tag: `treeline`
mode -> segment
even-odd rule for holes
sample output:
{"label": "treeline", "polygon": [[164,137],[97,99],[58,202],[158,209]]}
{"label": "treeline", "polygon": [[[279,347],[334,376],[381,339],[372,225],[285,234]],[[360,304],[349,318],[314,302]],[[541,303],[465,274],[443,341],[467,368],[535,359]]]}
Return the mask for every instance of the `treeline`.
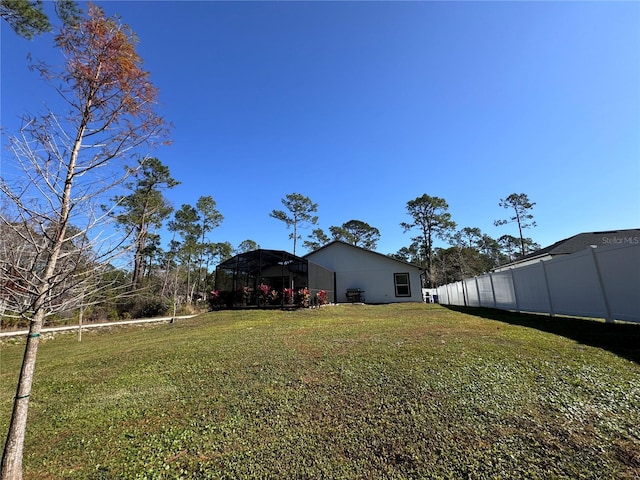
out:
{"label": "treeline", "polygon": [[[390,255],[395,258],[415,264],[425,269],[425,288],[485,273],[500,265],[511,262],[541,247],[530,238],[524,236],[523,230],[535,226],[531,212],[535,204],[529,200],[528,195],[514,193],[499,201],[499,205],[510,212],[507,218],[496,220],[494,225],[517,224],[518,236],[504,235],[496,240],[475,227],[465,227],[458,229],[448,210],[448,204],[444,199],[425,194],[406,203],[406,213],[412,220],[399,223],[403,231],[415,234],[409,245]],[[302,245],[309,250],[314,250],[334,240],[339,240],[374,251],[381,236],[378,229],[360,220],[351,220],[339,226],[330,226],[328,234],[320,228],[314,228]],[[303,239],[299,230],[317,226],[318,218],[315,214],[318,206],[307,197],[294,193],[281,200],[287,211],[275,210],[269,215],[284,222],[291,231],[289,238],[293,240],[293,251],[295,255],[297,240]],[[433,247],[436,238],[450,244],[447,248]]]}
{"label": "treeline", "polygon": [[[175,212],[164,194],[179,183],[170,176],[169,169],[155,157],[144,162],[136,172],[136,180],[127,184],[129,194],[113,198],[118,207],[110,212],[120,228],[131,241],[132,260],[129,268],[122,271],[121,280],[136,294],[111,303],[112,307],[106,314],[111,317],[156,315],[173,311],[188,312],[204,308],[215,284],[215,266],[233,255],[261,248],[257,241],[248,238],[235,247],[229,241],[213,241],[212,231],[225,219],[211,196],[201,196],[194,205],[184,204]],[[389,256],[415,264],[425,269],[425,288],[485,273],[500,265],[511,262],[538,248],[537,244],[521,233],[535,224],[531,211],[534,205],[525,194],[511,194],[498,204],[510,211],[508,218],[495,220],[496,226],[514,222],[518,228],[519,236],[505,234],[496,240],[475,227],[458,228],[449,211],[445,199],[426,195],[407,202],[406,213],[410,221],[398,224],[405,233],[412,234],[409,245]],[[318,227],[317,204],[303,194],[291,193],[281,200],[284,209],[274,209],[269,216],[283,222],[288,230],[294,255],[298,253],[299,241],[308,252],[317,249],[337,239],[366,249],[375,250],[380,239],[380,230],[359,219],[328,227],[328,233]],[[171,237],[163,242],[158,232],[164,224]],[[449,244],[447,248],[433,247],[436,238]],[[302,232],[310,229],[311,233],[304,238]]]}
{"label": "treeline", "polygon": [[[83,258],[67,268],[78,276],[80,263],[96,282],[83,286],[84,292],[60,283],[60,302],[49,321],[77,321],[81,314],[85,321],[112,320],[192,313],[208,308],[211,293],[214,289],[216,265],[237,254],[261,248],[257,241],[249,238],[234,246],[229,241],[215,241],[214,231],[225,219],[212,196],[201,196],[194,205],[186,204],[175,210],[167,198],[169,191],[181,183],[172,177],[168,167],[155,157],[141,160],[124,184],[125,193],[111,198],[108,205],[102,205],[101,210],[114,222],[124,241],[120,245],[123,254],[128,256],[128,266],[119,255],[117,261],[101,267],[93,246],[85,247],[85,235],[70,236],[63,247]],[[494,221],[497,226],[512,222],[518,226],[519,236],[505,234],[496,240],[475,227],[457,228],[444,199],[425,194],[406,203],[407,221],[399,223],[399,227],[410,236],[410,243],[389,256],[420,266],[426,271],[424,287],[430,287],[485,273],[500,265],[511,262],[538,248],[537,244],[522,234],[523,230],[535,225],[531,211],[534,205],[525,194],[512,194],[498,203],[511,212],[508,218]],[[274,209],[269,216],[283,222],[290,231],[289,238],[295,256],[300,240],[307,251],[315,250],[336,239],[366,249],[375,250],[381,237],[379,229],[359,219],[328,227],[328,233],[318,227],[317,204],[299,193],[291,193],[281,200],[284,209]],[[7,261],[13,252],[21,251],[23,268],[29,255],[20,245],[25,237],[36,238],[47,233],[38,233],[37,225],[17,222],[12,229],[4,225],[2,247]],[[446,242],[448,247],[433,247],[436,239]],[[14,322],[11,315],[2,317],[5,326]],[[20,285],[19,277],[4,279],[14,285]],[[80,294],[83,302],[64,301],[65,297],[76,300]],[[70,259],[76,257],[71,256],[60,263],[63,270]],[[30,231],[28,235],[19,232],[15,225]],[[160,231],[168,232],[171,238],[161,238]],[[310,229],[311,233],[304,238],[302,232]],[[36,262],[34,257],[28,264]]]}

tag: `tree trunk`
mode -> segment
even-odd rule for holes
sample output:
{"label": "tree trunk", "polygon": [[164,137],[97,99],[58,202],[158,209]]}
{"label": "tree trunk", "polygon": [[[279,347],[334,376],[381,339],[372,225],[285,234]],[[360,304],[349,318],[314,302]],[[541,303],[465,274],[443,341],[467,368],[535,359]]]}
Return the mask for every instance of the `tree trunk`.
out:
{"label": "tree trunk", "polygon": [[51,252],[43,275],[39,282],[38,295],[34,303],[34,314],[31,321],[21,370],[15,397],[13,410],[1,465],[0,476],[1,480],[21,480],[23,451],[27,422],[27,414],[35,367],[40,334],[45,314],[44,305],[49,286],[49,282],[54,278],[55,270],[64,239],[69,218],[69,203],[73,173],[77,151],[70,162],[70,169],[62,198],[62,207],[58,231],[52,241]]}
{"label": "tree trunk", "polygon": [[187,262],[187,272],[186,293],[185,291],[186,299],[186,303],[191,306],[191,298],[190,294],[191,288],[191,256],[189,255]]}
{"label": "tree trunk", "polygon": [[296,220],[294,216],[293,231],[293,254],[295,257],[296,253],[296,249],[297,233],[297,218]]}
{"label": "tree trunk", "polygon": [[143,275],[143,268],[144,260],[142,252],[143,252],[145,245],[145,239],[146,233],[143,228],[144,227],[139,227],[139,232],[135,241],[134,263],[134,267],[132,277],[132,283],[135,290],[139,289],[141,285],[141,279]]}
{"label": "tree trunk", "polygon": [[524,257],[525,253],[525,249],[523,235],[522,230],[519,213],[517,209],[518,208],[515,208],[516,214],[517,224],[518,222],[519,234],[520,238],[521,252],[522,257]]}
{"label": "tree trunk", "polygon": [[165,297],[166,289],[169,280],[170,270],[170,263],[168,259],[166,265],[165,269],[165,273],[162,287],[161,292],[161,297],[163,298]]}
{"label": "tree trunk", "polygon": [[82,340],[82,332],[83,320],[84,306],[85,305],[81,304],[79,312],[79,322],[78,337],[78,341],[81,342]]}
{"label": "tree trunk", "polygon": [[11,420],[3,455],[0,476],[3,480],[22,480],[22,463],[29,399],[34,375],[39,338],[44,314],[40,314],[31,322],[26,344],[24,356],[16,393]]}
{"label": "tree trunk", "polygon": [[38,295],[34,304],[34,314],[30,324],[21,370],[15,397],[13,410],[2,459],[0,474],[1,480],[22,480],[22,463],[24,443],[26,432],[28,407],[35,369],[40,333],[45,316],[44,305],[50,281],[53,277],[65,235],[69,212],[68,203],[72,175],[68,179],[68,185],[63,196],[63,214],[59,229],[53,240],[52,251],[39,286]]}
{"label": "tree trunk", "polygon": [[0,470],[0,480],[22,480],[22,463],[24,442],[26,433],[28,407],[35,368],[40,333],[45,315],[45,302],[50,283],[55,276],[55,271],[65,237],[67,229],[71,207],[71,193],[78,156],[89,116],[88,112],[91,102],[88,100],[82,121],[79,126],[67,169],[64,187],[60,196],[60,207],[55,235],[51,240],[50,254],[42,277],[38,281],[38,293],[33,306],[33,315],[28,336],[11,419]]}
{"label": "tree trunk", "polygon": [[137,246],[134,255],[134,267],[132,275],[132,285],[134,290],[138,289],[141,283],[142,261],[142,256],[139,252],[139,248]]}

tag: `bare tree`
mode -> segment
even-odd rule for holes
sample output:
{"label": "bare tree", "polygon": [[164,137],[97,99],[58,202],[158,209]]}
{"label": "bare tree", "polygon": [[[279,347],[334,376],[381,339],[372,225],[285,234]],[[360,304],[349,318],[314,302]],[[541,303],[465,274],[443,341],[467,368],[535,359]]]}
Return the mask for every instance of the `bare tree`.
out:
{"label": "bare tree", "polygon": [[[2,480],[22,479],[22,460],[28,410],[41,328],[48,315],[79,304],[85,294],[87,282],[101,266],[107,265],[120,245],[101,230],[110,215],[99,207],[114,188],[122,184],[129,169],[122,166],[139,158],[135,154],[163,139],[166,132],[164,121],[155,112],[157,93],[135,50],[135,35],[116,19],[106,19],[100,7],[90,6],[87,16],[75,25],[65,25],[54,41],[65,58],[65,65],[57,70],[41,63],[34,66],[63,98],[70,111],[58,116],[51,111],[40,117],[25,118],[20,134],[11,139],[12,158],[15,162],[4,168],[0,191],[8,200],[7,207],[0,212],[0,223],[4,231],[21,239],[25,246],[24,251],[13,256],[3,256],[2,269],[3,300],[5,308],[27,319],[30,325],[0,472]],[[7,170],[16,174],[14,178],[6,174]]]}

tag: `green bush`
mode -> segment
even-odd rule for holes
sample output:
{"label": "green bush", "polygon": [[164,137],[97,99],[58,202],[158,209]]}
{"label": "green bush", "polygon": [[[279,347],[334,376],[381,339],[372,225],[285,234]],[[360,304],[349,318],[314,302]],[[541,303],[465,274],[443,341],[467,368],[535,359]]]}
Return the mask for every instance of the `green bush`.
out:
{"label": "green bush", "polygon": [[171,310],[171,304],[166,299],[159,297],[134,297],[134,298],[123,300],[118,306],[118,316],[122,318],[149,318],[165,315]]}
{"label": "green bush", "polygon": [[29,325],[29,321],[23,318],[12,316],[15,315],[13,312],[6,312],[0,319],[0,328],[4,330],[9,330],[23,328],[27,328]]}

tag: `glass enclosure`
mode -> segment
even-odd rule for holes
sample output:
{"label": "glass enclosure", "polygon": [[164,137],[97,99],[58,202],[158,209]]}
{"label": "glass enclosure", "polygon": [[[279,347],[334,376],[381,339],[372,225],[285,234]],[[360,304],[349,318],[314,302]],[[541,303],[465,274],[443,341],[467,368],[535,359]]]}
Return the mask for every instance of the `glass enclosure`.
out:
{"label": "glass enclosure", "polygon": [[334,272],[314,263],[284,251],[260,249],[236,255],[217,266],[216,272],[215,289],[213,293],[215,306],[228,308],[245,307],[279,307],[312,306],[317,304],[334,302]]}

